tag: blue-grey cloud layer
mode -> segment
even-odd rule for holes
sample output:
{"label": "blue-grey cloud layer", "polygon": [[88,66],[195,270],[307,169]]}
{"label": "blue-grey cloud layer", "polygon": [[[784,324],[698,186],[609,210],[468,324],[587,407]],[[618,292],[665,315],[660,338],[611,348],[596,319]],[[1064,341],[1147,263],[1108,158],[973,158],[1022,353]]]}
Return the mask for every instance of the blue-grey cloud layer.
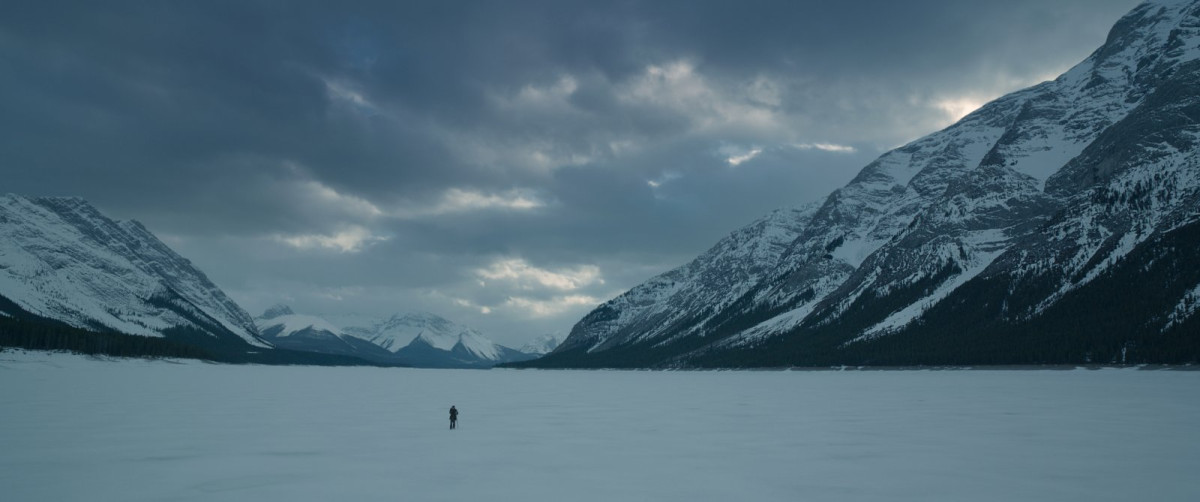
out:
{"label": "blue-grey cloud layer", "polygon": [[1002,2],[925,1],[921,2],[347,2],[34,2],[0,7],[0,189],[31,195],[82,195],[113,214],[140,219],[198,263],[251,310],[284,299],[309,309],[373,311],[430,309],[475,325],[512,344],[543,330],[564,330],[591,305],[699,252],[725,233],[772,208],[815,200],[844,182],[877,153],[949,123],[958,109],[1050,76],[1081,59],[1102,41],[1108,26],[1135,3],[1128,0],[1029,1]]}

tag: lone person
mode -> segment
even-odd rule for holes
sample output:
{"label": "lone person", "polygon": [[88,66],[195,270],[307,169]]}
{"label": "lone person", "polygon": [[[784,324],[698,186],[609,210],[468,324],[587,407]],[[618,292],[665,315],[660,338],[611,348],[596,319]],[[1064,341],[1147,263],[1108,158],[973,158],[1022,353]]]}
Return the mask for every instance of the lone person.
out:
{"label": "lone person", "polygon": [[458,415],[458,410],[452,405],[449,411],[450,421],[450,429],[455,429]]}

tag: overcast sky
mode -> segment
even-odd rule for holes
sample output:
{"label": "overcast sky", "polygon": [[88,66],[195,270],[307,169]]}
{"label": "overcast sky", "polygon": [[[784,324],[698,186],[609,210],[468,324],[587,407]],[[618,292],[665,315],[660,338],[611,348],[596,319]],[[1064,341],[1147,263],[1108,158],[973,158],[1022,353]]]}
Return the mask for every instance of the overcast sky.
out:
{"label": "overcast sky", "polygon": [[566,331],[594,306],[701,253],[723,236],[773,209],[821,199],[881,153],[948,125],[991,98],[1057,76],[1101,45],[1109,27],[1138,2],[1128,0],[884,1],[749,1],[261,2],[242,0],[227,2],[6,2],[0,6],[0,193],[83,196],[113,218],[139,220],[197,266],[253,315],[281,301],[302,312],[386,314],[424,309],[476,328],[501,343],[517,347],[538,334]]}

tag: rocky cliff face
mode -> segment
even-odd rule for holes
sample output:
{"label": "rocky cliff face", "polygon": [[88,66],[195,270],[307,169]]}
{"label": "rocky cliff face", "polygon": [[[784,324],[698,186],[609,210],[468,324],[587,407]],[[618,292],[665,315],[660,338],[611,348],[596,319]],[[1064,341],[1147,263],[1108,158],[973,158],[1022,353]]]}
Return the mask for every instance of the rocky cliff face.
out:
{"label": "rocky cliff face", "polygon": [[[1115,361],[1170,361],[1197,356],[1195,301],[1200,283],[1200,251],[1187,245],[1200,229],[1200,175],[1196,146],[1200,121],[1200,4],[1167,0],[1142,4],[1116,23],[1103,47],[1058,79],[1001,97],[947,128],[882,155],[817,207],[779,211],[731,235],[689,264],[655,278],[600,306],[578,323],[556,351],[536,363],[549,366],[755,366],[809,364],[941,364]],[[1125,321],[1099,321],[1092,310],[1098,301]],[[1149,276],[1163,278],[1151,286]]]}

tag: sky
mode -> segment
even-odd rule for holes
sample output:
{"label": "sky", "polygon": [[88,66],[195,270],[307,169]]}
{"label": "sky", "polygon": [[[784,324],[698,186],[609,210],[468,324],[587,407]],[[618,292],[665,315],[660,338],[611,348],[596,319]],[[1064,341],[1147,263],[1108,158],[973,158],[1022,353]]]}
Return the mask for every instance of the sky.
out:
{"label": "sky", "polygon": [[137,219],[195,265],[252,315],[281,302],[305,313],[387,314],[426,310],[479,330],[501,344],[517,347],[543,333],[565,334],[589,310],[653,276],[686,263],[732,231],[778,208],[821,200],[881,153],[947,126],[992,98],[1058,76],[1101,45],[1111,25],[1138,2],[1127,0],[729,1],[287,2],[244,0],[200,2],[6,2],[0,6],[0,193],[83,197],[112,218]]}

